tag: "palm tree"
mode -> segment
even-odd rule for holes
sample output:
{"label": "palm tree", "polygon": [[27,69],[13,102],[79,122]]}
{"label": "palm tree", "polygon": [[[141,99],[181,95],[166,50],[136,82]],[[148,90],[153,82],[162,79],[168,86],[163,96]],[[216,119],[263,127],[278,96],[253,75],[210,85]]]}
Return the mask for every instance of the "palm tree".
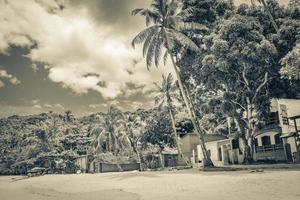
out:
{"label": "palm tree", "polygon": [[176,129],[176,125],[174,112],[173,99],[175,99],[179,101],[181,101],[179,94],[176,92],[177,88],[177,84],[173,83],[173,78],[172,74],[168,74],[167,78],[164,74],[162,77],[163,80],[161,86],[155,83],[154,83],[159,93],[155,98],[155,104],[158,105],[159,109],[160,109],[164,106],[166,106],[172,123],[173,132],[173,136],[175,140],[177,149],[178,151],[178,155],[183,159],[187,166],[189,164],[188,160],[185,157],[182,152],[178,137],[179,137]]}
{"label": "palm tree", "polygon": [[143,55],[146,59],[147,69],[151,66],[154,60],[156,66],[158,66],[162,51],[162,48],[166,50],[164,54],[164,61],[170,56],[176,75],[181,93],[196,131],[199,136],[203,155],[204,166],[214,166],[206,149],[206,148],[203,136],[203,132],[200,128],[196,119],[195,110],[192,103],[188,97],[188,92],[184,86],[181,77],[181,73],[178,67],[173,50],[175,46],[179,44],[183,49],[188,49],[198,51],[198,47],[191,39],[181,32],[185,30],[202,30],[207,28],[201,24],[184,22],[183,19],[190,14],[191,10],[182,10],[182,6],[178,0],[152,0],[151,9],[146,9],[140,8],[132,11],[133,16],[138,14],[146,18],[146,26],[148,27],[136,35],[132,42],[133,48],[137,44],[144,43],[143,48]]}
{"label": "palm tree", "polygon": [[273,27],[276,31],[277,33],[279,30],[277,23],[276,23],[274,18],[273,15],[272,15],[270,10],[265,0],[251,0],[252,5],[254,5],[254,1],[256,1],[263,5],[264,8],[270,20]]}
{"label": "palm tree", "polygon": [[[123,114],[120,110],[113,106],[110,106],[108,112],[105,117],[101,120],[99,126],[93,129],[91,133],[92,137],[94,138],[93,141],[94,152],[97,153],[110,152],[114,155],[117,156],[120,152],[122,150],[122,146],[124,146],[122,142],[124,142],[124,134],[123,134],[119,132],[119,128],[123,123],[124,118]],[[119,164],[117,162],[117,166],[121,172],[122,170]]]}
{"label": "palm tree", "polygon": [[108,111],[107,115],[102,119],[101,120],[98,127],[97,127],[92,130],[92,134],[94,138],[94,147],[97,152],[110,152],[116,155],[119,151],[119,145],[117,140],[117,136],[116,136],[118,124],[119,121],[122,116],[118,109],[114,108],[116,107],[111,106]]}
{"label": "palm tree", "polygon": [[140,163],[140,171],[144,170],[143,169],[142,165],[143,163],[143,158],[140,152],[139,144],[142,136],[143,129],[145,128],[145,124],[141,119],[140,117],[135,117],[135,118],[131,116],[127,116],[125,121],[124,122],[124,127],[127,133],[127,137],[129,141],[133,151],[136,154],[138,162]]}

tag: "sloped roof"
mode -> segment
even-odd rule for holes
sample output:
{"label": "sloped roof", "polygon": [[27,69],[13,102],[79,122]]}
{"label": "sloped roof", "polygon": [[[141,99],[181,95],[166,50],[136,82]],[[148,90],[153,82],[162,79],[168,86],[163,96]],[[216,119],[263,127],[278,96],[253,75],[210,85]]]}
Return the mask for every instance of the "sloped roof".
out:
{"label": "sloped roof", "polygon": [[[228,137],[223,135],[215,134],[205,134],[204,137],[205,142],[209,142],[221,140],[228,139]],[[183,137],[193,136],[197,136],[197,134],[195,133],[191,133],[187,134],[184,136]]]}

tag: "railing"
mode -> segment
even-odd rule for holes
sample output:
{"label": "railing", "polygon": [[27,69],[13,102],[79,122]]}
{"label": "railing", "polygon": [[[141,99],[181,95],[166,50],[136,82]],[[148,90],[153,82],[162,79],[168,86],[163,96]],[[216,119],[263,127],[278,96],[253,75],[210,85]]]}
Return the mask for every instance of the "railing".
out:
{"label": "railing", "polygon": [[284,150],[283,144],[276,144],[274,145],[257,146],[256,148],[256,151],[257,153],[262,152],[271,152]]}

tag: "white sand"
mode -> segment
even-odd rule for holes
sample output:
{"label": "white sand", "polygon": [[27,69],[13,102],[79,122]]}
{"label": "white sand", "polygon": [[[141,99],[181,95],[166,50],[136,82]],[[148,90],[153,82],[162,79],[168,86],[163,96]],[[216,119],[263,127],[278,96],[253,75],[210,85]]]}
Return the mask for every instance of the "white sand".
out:
{"label": "white sand", "polygon": [[200,172],[193,170],[188,171],[172,172],[134,172],[95,174],[65,175],[48,175],[20,180],[21,177],[10,177],[8,176],[0,177],[0,200],[70,200],[81,200],[85,199],[92,200],[139,200],[193,200],[197,199],[214,200],[244,200],[242,199],[251,200],[280,200],[300,200],[300,171],[274,171],[258,173],[244,172]]}

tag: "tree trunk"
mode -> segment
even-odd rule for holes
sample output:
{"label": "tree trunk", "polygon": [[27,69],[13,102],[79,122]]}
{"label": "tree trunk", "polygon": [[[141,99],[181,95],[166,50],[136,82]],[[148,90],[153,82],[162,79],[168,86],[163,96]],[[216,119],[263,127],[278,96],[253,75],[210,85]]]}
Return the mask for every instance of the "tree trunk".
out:
{"label": "tree trunk", "polygon": [[129,139],[130,142],[132,146],[133,150],[137,157],[137,159],[140,164],[140,171],[143,171],[142,162],[143,164],[142,160],[142,157],[139,152],[136,144],[133,140],[132,142],[132,139]]}
{"label": "tree trunk", "polygon": [[247,106],[247,112],[246,110],[247,116],[247,126],[246,133],[245,137],[241,138],[243,139],[245,143],[244,154],[244,163],[247,164],[251,164],[253,161],[253,153],[252,148],[253,150],[252,143],[252,137],[253,131],[252,120],[253,114],[252,109],[252,105],[249,97],[246,98]]}
{"label": "tree trunk", "polygon": [[185,163],[187,167],[189,164],[189,163],[185,156],[183,155],[181,147],[179,143],[178,136],[175,123],[174,115],[172,111],[172,109],[170,103],[168,103],[169,105],[168,104],[169,115],[171,119],[173,131],[173,136],[175,140],[177,149],[178,151],[178,155]]}
{"label": "tree trunk", "polygon": [[162,148],[159,153],[159,158],[162,170],[163,169],[165,168],[164,161],[162,157]]}
{"label": "tree trunk", "polygon": [[261,4],[262,3],[264,8],[267,13],[268,16],[270,20],[272,25],[277,33],[278,33],[279,29],[274,19],[273,15],[272,15],[268,6],[265,1],[266,0],[261,0]]}
{"label": "tree trunk", "polygon": [[180,75],[180,73],[177,67],[173,57],[169,49],[168,49],[172,62],[174,69],[175,70],[177,79],[179,84],[180,90],[184,99],[188,112],[196,132],[200,139],[200,145],[202,150],[203,158],[203,167],[212,167],[214,166],[212,161],[211,160],[209,155],[208,155],[204,139],[203,134],[203,133],[198,125],[198,124],[196,121],[195,114],[192,102],[189,102],[187,97],[187,93],[185,91]]}

